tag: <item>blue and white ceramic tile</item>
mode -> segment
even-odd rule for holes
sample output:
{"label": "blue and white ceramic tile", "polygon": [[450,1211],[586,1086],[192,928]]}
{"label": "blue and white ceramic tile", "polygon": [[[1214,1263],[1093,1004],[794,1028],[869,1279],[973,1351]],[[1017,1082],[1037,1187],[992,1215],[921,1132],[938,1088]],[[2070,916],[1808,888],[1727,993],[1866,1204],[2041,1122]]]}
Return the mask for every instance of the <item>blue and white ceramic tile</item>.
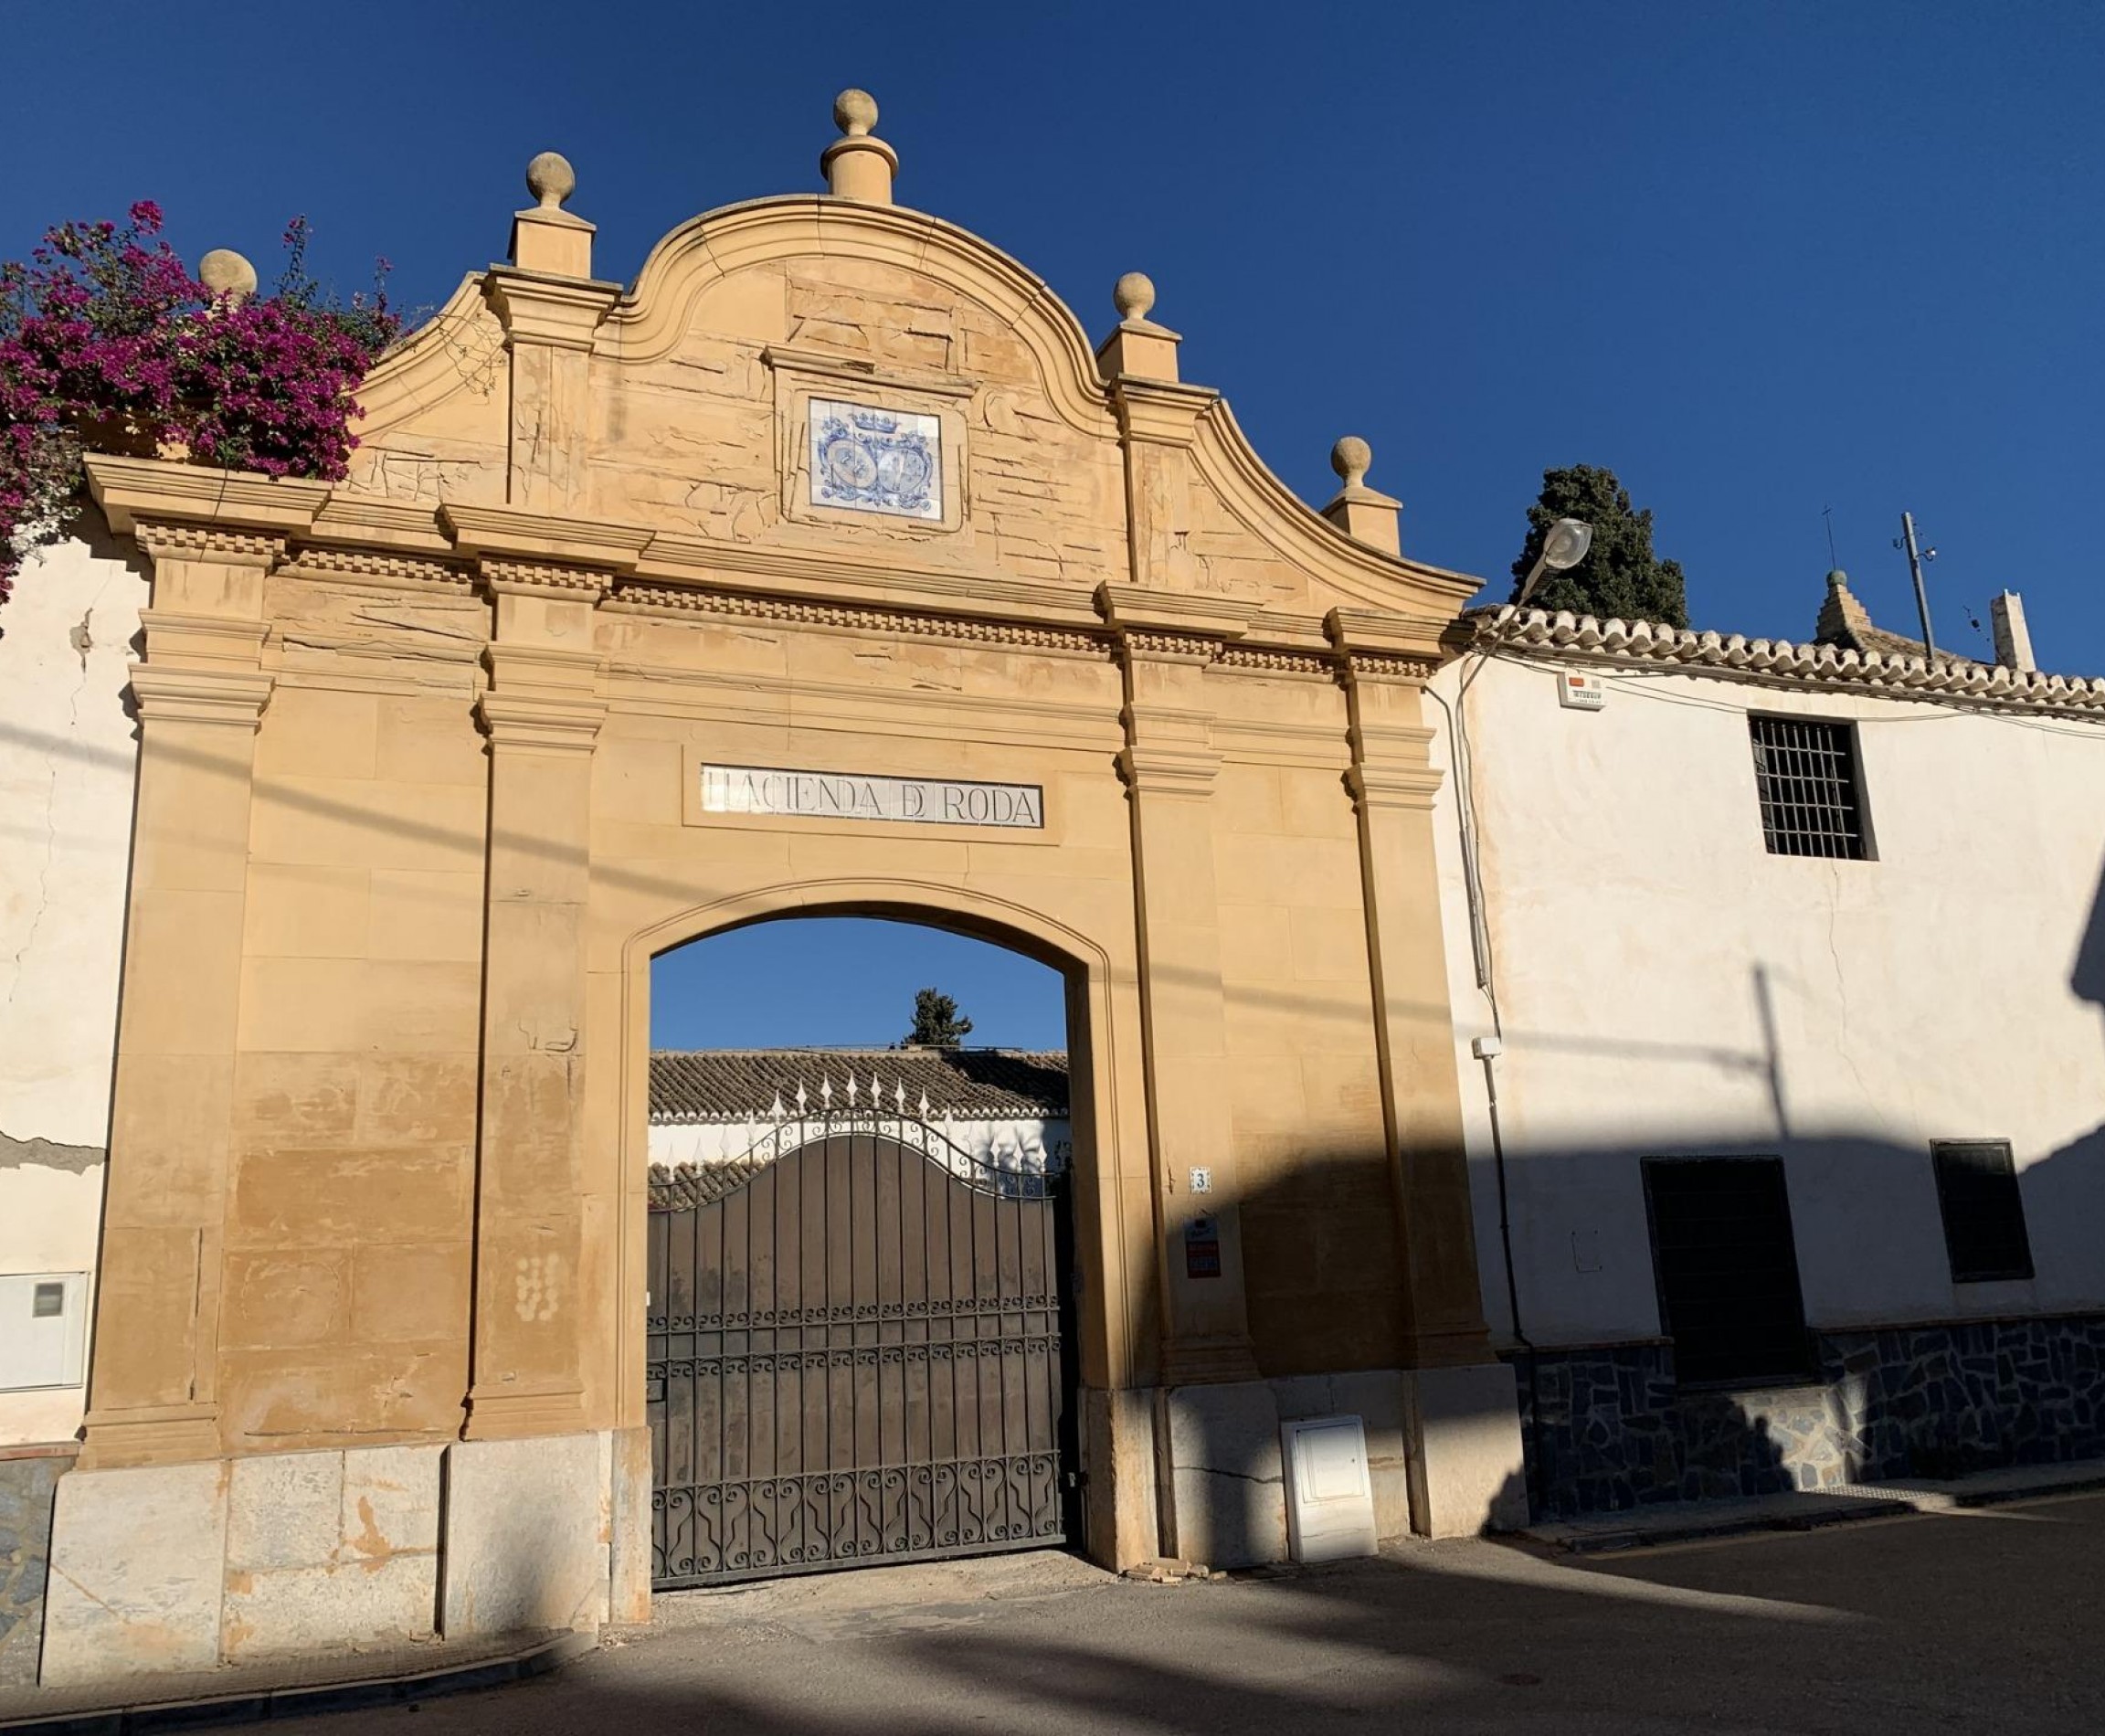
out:
{"label": "blue and white ceramic tile", "polygon": [[939,521],[943,516],[940,425],[936,417],[815,398],[809,402],[810,455],[810,502],[815,505]]}

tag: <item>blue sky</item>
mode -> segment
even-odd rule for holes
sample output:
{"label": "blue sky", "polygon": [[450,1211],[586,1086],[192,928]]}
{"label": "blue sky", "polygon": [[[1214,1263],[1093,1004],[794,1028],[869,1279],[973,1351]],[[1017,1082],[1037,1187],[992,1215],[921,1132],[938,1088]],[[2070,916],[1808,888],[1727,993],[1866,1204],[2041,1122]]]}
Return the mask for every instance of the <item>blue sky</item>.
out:
{"label": "blue sky", "polygon": [[764,923],[693,942],[656,960],[652,981],[652,1043],[661,1048],[797,1046],[810,1043],[884,1046],[904,1036],[911,1025],[915,990],[935,985],[952,996],[974,1023],[968,1044],[1055,1049],[1065,1044],[1063,986],[1056,970],[992,945],[915,924],[822,916]]}
{"label": "blue sky", "polygon": [[[158,198],[185,257],[229,244],[270,270],[285,217],[313,219],[316,267],[351,290],[387,254],[400,300],[430,304],[502,250],[528,156],[555,147],[574,160],[604,276],[630,278],[652,241],[698,209],[816,185],[832,93],[849,82],[872,89],[903,163],[899,197],[989,236],[1050,281],[1100,335],[1116,274],[1142,268],[1158,283],[1158,318],[1184,333],[1184,376],[1224,389],[1261,454],[1306,499],[1327,498],[1331,441],[1356,431],[1374,446],[1373,482],[1403,498],[1407,552],[1502,581],[1544,466],[1581,460],[1615,468],[1687,570],[1698,625],[1802,638],[1818,610],[1830,507],[1839,557],[1878,619],[1909,630],[1913,606],[1893,537],[1907,507],[1941,554],[1930,575],[1941,643],[1968,651],[1996,588],[2023,590],[2043,666],[2105,673],[2105,589],[2094,577],[2105,393],[2105,9],[2087,0],[1537,3],[1077,5],[552,5],[290,6],[227,1],[208,8],[127,4],[9,8],[10,59],[39,72],[0,107],[0,255],[19,256],[47,222]],[[815,1042],[886,1036],[880,1032],[815,1027]]]}

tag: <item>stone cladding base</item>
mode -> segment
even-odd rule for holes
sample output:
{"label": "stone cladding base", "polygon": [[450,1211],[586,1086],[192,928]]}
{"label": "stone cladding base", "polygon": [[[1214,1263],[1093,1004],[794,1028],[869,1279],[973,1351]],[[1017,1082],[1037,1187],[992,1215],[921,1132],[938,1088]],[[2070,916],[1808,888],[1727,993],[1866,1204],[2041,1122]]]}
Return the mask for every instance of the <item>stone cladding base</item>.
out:
{"label": "stone cladding base", "polygon": [[2105,1316],[2084,1315],[1908,1325],[1815,1333],[1819,1371],[1801,1383],[1740,1388],[1684,1388],[1677,1380],[1672,1344],[1661,1341],[1509,1353],[1518,1381],[1531,1511],[1536,1519],[1571,1519],[1675,1501],[1749,1497],[1899,1477],[1946,1478],[2000,1467],[2064,1463],[2105,1455]]}

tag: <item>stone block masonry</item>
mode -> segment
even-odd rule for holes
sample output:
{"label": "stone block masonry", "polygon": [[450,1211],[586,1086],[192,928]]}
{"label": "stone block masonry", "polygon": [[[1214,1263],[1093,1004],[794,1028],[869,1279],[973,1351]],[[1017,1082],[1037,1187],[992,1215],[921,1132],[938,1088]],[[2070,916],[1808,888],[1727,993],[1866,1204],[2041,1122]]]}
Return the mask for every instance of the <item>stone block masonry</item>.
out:
{"label": "stone block masonry", "polygon": [[1818,1375],[1798,1385],[1687,1390],[1676,1381],[1672,1344],[1661,1341],[1514,1353],[1532,1510],[1539,1519],[1570,1519],[1671,1501],[1748,1497],[1894,1477],[1945,1478],[1987,1469],[2063,1463],[2105,1455],[2105,1410],[2099,1376],[2105,1368],[2105,1316],[2086,1315],[1897,1326],[1817,1333]]}
{"label": "stone block masonry", "polygon": [[[221,1665],[530,1628],[595,1627],[608,1616],[612,1436],[585,1434],[508,1442],[407,1445],[252,1456],[227,1461],[73,1472],[58,1481],[39,1680],[54,1687],[165,1670],[207,1669]],[[35,1594],[43,1591],[40,1554],[33,1587],[0,1581],[1,1669],[26,1650],[25,1681],[36,1668]],[[41,1550],[30,1486],[0,1496],[0,1550],[18,1530],[25,1559]]]}

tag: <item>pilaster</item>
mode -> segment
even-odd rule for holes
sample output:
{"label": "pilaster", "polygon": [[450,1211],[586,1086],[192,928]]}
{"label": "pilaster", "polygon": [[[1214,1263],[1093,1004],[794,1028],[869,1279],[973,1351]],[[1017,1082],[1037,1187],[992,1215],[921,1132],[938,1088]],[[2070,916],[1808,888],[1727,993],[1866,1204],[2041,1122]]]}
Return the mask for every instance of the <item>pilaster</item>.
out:
{"label": "pilaster", "polygon": [[[1221,763],[1203,687],[1205,672],[1225,641],[1245,630],[1249,610],[1243,606],[1108,585],[1099,591],[1099,608],[1116,630],[1124,670],[1126,746],[1118,758],[1131,818],[1147,1094],[1158,1201],[1166,1328],[1161,1377],[1165,1386],[1253,1379],[1257,1373],[1249,1331],[1239,1220],[1240,1185],[1233,1145],[1214,856],[1212,791]],[[1211,1170],[1212,1191],[1194,1196],[1188,1182],[1195,1167]]]}
{"label": "pilaster", "polygon": [[1438,665],[1437,647],[1398,620],[1338,609],[1326,623],[1344,659],[1351,757],[1349,783],[1357,813],[1384,1124],[1398,1223],[1407,1360],[1417,1369],[1490,1362],[1492,1354],[1481,1305],[1435,868],[1432,805],[1440,782],[1428,753],[1433,733],[1421,720],[1422,689]]}
{"label": "pilaster", "polygon": [[592,610],[607,581],[592,570],[514,560],[484,560],[482,580],[496,602],[496,637],[487,652],[492,684],[478,704],[490,759],[481,1117],[475,1222],[475,1305],[467,1439],[559,1434],[583,1428],[585,1300],[581,1295],[586,955],[592,755],[607,707],[595,697],[597,661],[590,649]]}
{"label": "pilaster", "polygon": [[83,1469],[216,1457],[220,1450],[217,1371],[224,1223],[231,1184],[233,1093],[257,731],[273,686],[263,667],[262,582],[286,548],[280,536],[255,530],[125,515],[153,566],[153,606],[143,613],[147,655],[132,674],[141,741],[96,1331]]}

